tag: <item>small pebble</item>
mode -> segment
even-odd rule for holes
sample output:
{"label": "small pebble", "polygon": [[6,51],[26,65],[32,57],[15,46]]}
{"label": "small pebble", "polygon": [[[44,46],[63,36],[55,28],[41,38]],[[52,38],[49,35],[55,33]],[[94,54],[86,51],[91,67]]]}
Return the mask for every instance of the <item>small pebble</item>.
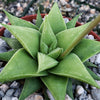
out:
{"label": "small pebble", "polygon": [[5,47],[1,46],[0,47],[0,53],[7,52],[7,49]]}
{"label": "small pebble", "polygon": [[69,19],[68,18],[64,18],[65,23],[68,23],[69,21]]}
{"label": "small pebble", "polygon": [[36,94],[32,94],[25,99],[26,100],[43,100],[43,97],[40,95]]}
{"label": "small pebble", "polygon": [[4,84],[0,86],[0,89],[5,93],[8,89],[9,88],[8,85]]}
{"label": "small pebble", "polygon": [[96,64],[100,64],[100,54],[98,54],[96,59],[95,62]]}
{"label": "small pebble", "polygon": [[12,96],[14,92],[14,89],[9,89],[8,91],[7,89],[6,95],[8,96]]}
{"label": "small pebble", "polygon": [[15,90],[14,96],[16,97],[20,97],[19,96],[21,92],[19,87],[17,90]]}
{"label": "small pebble", "polygon": [[92,35],[88,35],[88,39],[94,40],[94,36]]}
{"label": "small pebble", "polygon": [[94,100],[100,100],[100,89],[93,89],[91,92],[93,99]]}
{"label": "small pebble", "polygon": [[91,94],[88,94],[88,100],[93,100]]}
{"label": "small pebble", "polygon": [[10,100],[18,100],[18,98],[16,97],[12,97],[12,99]]}
{"label": "small pebble", "polygon": [[7,37],[10,38],[11,36],[11,34],[7,29],[5,30],[3,35],[5,36],[3,37]]}
{"label": "small pebble", "polygon": [[54,100],[54,98],[49,90],[47,88],[47,92],[46,90],[48,96],[50,100]]}
{"label": "small pebble", "polygon": [[3,100],[12,100],[12,98],[8,96],[5,95],[2,99]]}
{"label": "small pebble", "polygon": [[60,0],[61,5],[64,6],[68,3],[64,0]]}
{"label": "small pebble", "polygon": [[90,60],[91,63],[94,63],[96,58],[96,55],[95,55],[91,57]]}
{"label": "small pebble", "polygon": [[65,100],[72,100],[66,93]]}
{"label": "small pebble", "polygon": [[0,90],[0,98],[3,97],[4,97],[4,92]]}
{"label": "small pebble", "polygon": [[16,89],[14,88],[19,88],[20,84],[18,82],[14,81],[10,86],[10,88]]}
{"label": "small pebble", "polygon": [[84,88],[82,86],[78,85],[76,88],[76,92],[79,96],[80,95],[84,93]]}

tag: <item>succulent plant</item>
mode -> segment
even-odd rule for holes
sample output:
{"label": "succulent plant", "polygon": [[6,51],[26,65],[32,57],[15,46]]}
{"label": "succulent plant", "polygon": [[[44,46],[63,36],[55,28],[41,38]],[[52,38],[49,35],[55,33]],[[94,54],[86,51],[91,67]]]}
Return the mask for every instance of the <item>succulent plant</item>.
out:
{"label": "succulent plant", "polygon": [[95,83],[95,79],[100,80],[100,78],[94,74],[87,66],[91,63],[86,61],[95,54],[99,53],[100,51],[100,42],[92,40],[87,39],[83,39],[85,35],[89,33],[100,21],[100,15],[90,22],[78,27],[75,27],[76,22],[79,16],[76,17],[70,21],[66,24],[62,16],[58,7],[57,3],[55,3],[48,15],[49,16],[46,16],[44,21],[43,21],[39,11],[38,10],[36,25],[34,25],[31,23],[21,19],[13,16],[8,13],[8,12],[4,11],[8,17],[12,25],[6,25],[2,24],[5,28],[9,30],[15,37],[16,38],[10,38],[2,37],[0,38],[4,39],[13,50],[8,52],[0,53],[0,59],[8,62],[0,74],[0,82],[4,82],[22,79],[25,79],[25,83],[21,94],[19,98],[19,100],[23,100],[32,93],[36,91],[45,85],[49,90],[52,94],[55,100],[65,100],[66,90],[66,89],[71,88],[72,84],[71,78],[74,79],[87,83],[94,86],[98,88],[100,88],[96,82]]}

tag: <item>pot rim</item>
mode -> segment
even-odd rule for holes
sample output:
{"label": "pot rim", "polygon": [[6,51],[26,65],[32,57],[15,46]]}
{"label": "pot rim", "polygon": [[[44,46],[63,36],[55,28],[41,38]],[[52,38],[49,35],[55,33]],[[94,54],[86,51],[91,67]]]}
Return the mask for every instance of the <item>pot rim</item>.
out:
{"label": "pot rim", "polygon": [[[37,14],[33,14],[35,15],[28,15],[20,18],[25,20],[28,21],[33,21],[31,20],[36,19]],[[89,35],[93,35],[96,40],[99,41],[100,41],[100,37],[94,32],[92,30],[89,34]],[[4,32],[5,28],[3,26],[0,30],[0,36],[2,36]],[[79,22],[77,22],[76,25],[76,27],[79,26],[83,25]],[[43,19],[45,15],[48,15],[46,14],[41,14],[41,15]],[[64,16],[62,17],[64,18],[68,18],[70,20],[72,19]],[[9,25],[11,24],[9,23],[8,23]]]}

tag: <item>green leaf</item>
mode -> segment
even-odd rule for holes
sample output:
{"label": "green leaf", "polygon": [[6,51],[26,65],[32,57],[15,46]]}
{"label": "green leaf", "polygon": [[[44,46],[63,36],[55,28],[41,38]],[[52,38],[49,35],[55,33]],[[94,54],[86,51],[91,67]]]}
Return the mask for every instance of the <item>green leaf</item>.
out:
{"label": "green leaf", "polygon": [[15,49],[16,50],[7,51],[9,52],[0,53],[0,60],[7,61],[11,60],[10,59],[17,50]]}
{"label": "green leaf", "polygon": [[36,26],[39,28],[43,21],[42,17],[41,16],[39,8],[38,11],[36,21]]}
{"label": "green leaf", "polygon": [[[54,33],[57,34],[57,33],[62,31],[66,29],[67,29],[65,22],[59,9],[57,3],[55,3],[52,8],[48,15],[48,20]],[[41,33],[42,31],[42,29],[44,24],[43,22],[40,28]]]}
{"label": "green leaf", "polygon": [[60,32],[66,29],[67,28],[65,22],[59,9],[57,3],[55,3],[52,8],[48,15],[48,19],[52,29],[53,29],[53,31],[56,35],[59,31]]}
{"label": "green leaf", "polygon": [[58,65],[58,66],[50,70],[51,73],[58,75],[67,77],[74,78],[81,81],[85,82],[94,86],[98,88],[100,88],[91,76],[88,72],[83,64],[77,55],[73,53],[71,53],[65,57],[66,58],[62,60]]}
{"label": "green leaf", "polygon": [[48,56],[53,57],[51,58],[57,59],[59,57],[63,50],[62,48],[57,48],[55,49],[48,54]]}
{"label": "green leaf", "polygon": [[11,24],[13,25],[25,27],[36,29],[38,29],[38,27],[31,23],[22,19],[18,18],[14,16],[13,16],[7,12],[8,11],[3,10],[7,16]]}
{"label": "green leaf", "polygon": [[49,76],[45,77],[41,77],[42,80],[44,84],[45,84],[52,94],[55,100],[65,100],[66,90],[67,86],[67,82],[68,82],[67,78],[54,75],[52,75],[50,74]]}
{"label": "green leaf", "polygon": [[56,35],[58,46],[59,47],[64,49],[64,55],[66,55],[76,46],[76,42],[79,41],[80,37],[84,34],[84,30],[86,30],[86,29],[90,24],[91,23],[86,23],[88,24],[85,24],[81,26],[69,29],[67,29],[61,32]]}
{"label": "green leaf", "polygon": [[96,65],[88,61],[85,61],[84,64],[85,66],[90,67],[98,67]]}
{"label": "green leaf", "polygon": [[22,46],[17,39],[13,38],[1,37],[4,41],[5,40],[6,43],[13,49],[18,49],[22,48]]}
{"label": "green leaf", "polygon": [[92,77],[96,80],[100,80],[100,77],[98,76],[92,71],[88,68],[86,66],[86,68]]}
{"label": "green leaf", "polygon": [[29,78],[25,79],[25,81],[23,89],[21,94],[19,98],[19,100],[23,100],[31,94],[35,92],[39,89],[41,88],[41,81],[37,78]]}
{"label": "green leaf", "polygon": [[74,48],[72,52],[73,52],[79,56],[79,57],[82,61],[83,62],[84,62],[94,55],[100,52],[100,42],[92,40],[86,39],[82,39],[78,45]]}
{"label": "green leaf", "polygon": [[74,100],[73,92],[72,85],[72,79],[68,79],[67,89],[67,93],[72,99],[73,100]]}
{"label": "green leaf", "polygon": [[39,49],[39,38],[40,34],[38,30],[37,32],[37,30],[25,27],[10,25],[2,25],[5,27],[11,32],[22,45],[29,53],[33,58],[35,58]]}
{"label": "green leaf", "polygon": [[[51,51],[56,48],[57,44],[57,42],[55,34],[54,34],[50,25],[48,21],[48,19],[46,16],[44,23],[43,31],[41,35],[40,49],[42,53],[46,53]],[[44,51],[44,48],[46,50],[47,46],[46,48],[45,45],[48,46],[48,50],[47,51]],[[44,45],[43,46],[43,44],[44,44]]]}
{"label": "green leaf", "polygon": [[19,49],[12,57],[1,72],[0,75],[0,82],[3,82],[15,80],[25,78],[31,77],[44,76],[48,74],[45,72],[37,73],[37,67],[38,69],[37,64],[29,55],[24,49]]}
{"label": "green leaf", "polygon": [[86,24],[78,27],[76,28],[74,28],[68,29],[64,31],[57,34],[58,46],[64,49],[65,50],[62,54],[60,58],[61,59],[65,57],[67,55],[68,55],[71,50],[80,42],[82,38],[92,30],[100,21],[100,15],[98,15],[94,20],[89,23]]}
{"label": "green leaf", "polygon": [[56,60],[52,58],[47,55],[40,53],[38,53],[38,72],[45,71],[43,70],[49,69],[56,66],[58,64],[58,60],[57,62]]}
{"label": "green leaf", "polygon": [[66,22],[67,29],[74,28],[79,17],[80,16],[82,15],[80,14],[78,15],[72,19],[72,20],[67,23]]}

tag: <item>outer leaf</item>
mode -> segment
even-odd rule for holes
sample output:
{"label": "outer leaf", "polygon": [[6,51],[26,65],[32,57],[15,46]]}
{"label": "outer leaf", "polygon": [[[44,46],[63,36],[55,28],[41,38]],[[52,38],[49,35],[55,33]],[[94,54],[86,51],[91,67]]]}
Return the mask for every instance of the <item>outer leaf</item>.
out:
{"label": "outer leaf", "polygon": [[67,78],[53,75],[50,75],[46,77],[41,77],[42,80],[44,84],[45,84],[52,94],[55,100],[65,100],[66,90],[67,86],[67,82],[68,82]]}
{"label": "outer leaf", "polygon": [[32,59],[24,49],[21,49],[17,51],[10,60],[7,64],[3,70],[0,74],[0,82],[2,82],[14,80],[25,78],[32,77],[40,76],[44,76],[48,73],[43,72],[39,73],[37,73],[37,66],[36,62]]}
{"label": "outer leaf", "polygon": [[[57,44],[56,36],[55,36],[49,23],[47,17],[45,19],[42,35],[41,33],[41,36],[40,49],[42,53],[45,53],[51,51],[56,48]],[[43,51],[45,46],[43,48],[43,43],[48,46],[48,51],[44,52],[46,51]],[[50,46],[50,50],[49,48]],[[53,46],[53,44],[54,44],[54,45]]]}
{"label": "outer leaf", "polygon": [[6,42],[10,47],[14,49],[18,49],[22,48],[22,46],[17,39],[13,38],[1,37],[2,39],[6,41]]}
{"label": "outer leaf", "polygon": [[36,21],[36,26],[39,28],[43,21],[42,17],[41,16],[39,8],[38,11]]}
{"label": "outer leaf", "polygon": [[59,57],[63,50],[62,48],[57,48],[55,49],[48,54],[49,56],[55,59],[57,59]]}
{"label": "outer leaf", "polygon": [[88,61],[87,61],[83,63],[85,64],[84,65],[88,67],[98,67],[96,65]]}
{"label": "outer leaf", "polygon": [[78,39],[80,38],[83,33],[83,32],[90,24],[91,23],[86,23],[88,24],[85,24],[81,26],[75,28],[67,29],[57,34],[56,36],[58,44],[58,47],[60,47],[64,49],[64,54],[67,54],[77,45],[75,44]]}
{"label": "outer leaf", "polygon": [[88,72],[85,67],[81,61],[78,57],[78,56],[72,53],[70,54],[69,55],[65,57],[66,58],[62,60],[57,67],[56,67],[49,71],[54,74],[63,76],[68,77],[74,78],[78,80],[83,81],[96,87],[100,88],[91,76]]}
{"label": "outer leaf", "polygon": [[98,76],[92,71],[88,68],[86,66],[86,68],[92,77],[96,80],[100,80],[100,77]]}
{"label": "outer leaf", "polygon": [[100,52],[100,42],[92,40],[87,39],[83,39],[74,49],[72,52],[73,52],[79,56],[79,57],[82,61],[83,62],[84,62],[94,55]]}
{"label": "outer leaf", "polygon": [[41,81],[39,79],[35,78],[29,78],[25,80],[24,86],[21,94],[19,98],[19,100],[23,100],[31,94],[35,92],[39,89],[41,88]]}
{"label": "outer leaf", "polygon": [[18,26],[27,27],[35,29],[38,29],[37,26],[36,26],[33,24],[29,22],[22,19],[18,18],[14,16],[13,16],[4,10],[3,10],[7,16],[10,21],[11,24],[14,25]]}
{"label": "outer leaf", "polygon": [[[59,31],[60,32],[66,29],[67,28],[65,22],[59,9],[57,3],[55,3],[52,8],[48,15],[48,19],[52,29],[53,29],[53,31],[56,35]],[[43,22],[40,28],[41,33],[42,31],[42,29],[44,24]]]}
{"label": "outer leaf", "polygon": [[5,53],[0,53],[0,60],[7,61],[11,60],[10,59],[17,50],[11,50],[13,51],[3,52]]}
{"label": "outer leaf", "polygon": [[81,14],[78,15],[72,19],[72,20],[67,23],[66,24],[66,25],[68,29],[73,28],[74,28],[78,19]]}
{"label": "outer leaf", "polygon": [[30,54],[33,58],[35,58],[39,48],[39,34],[40,34],[38,30],[37,32],[37,30],[25,27],[16,26],[10,25],[2,25],[5,27],[11,32],[22,45]]}
{"label": "outer leaf", "polygon": [[47,55],[40,53],[38,53],[38,65],[39,63],[38,68],[38,72],[45,71],[43,70],[49,69],[56,66],[58,64],[58,60],[57,62],[56,60],[52,58]]}
{"label": "outer leaf", "polygon": [[73,100],[74,100],[73,92],[72,85],[72,80],[70,79],[68,79],[67,92],[67,93],[72,99]]}

